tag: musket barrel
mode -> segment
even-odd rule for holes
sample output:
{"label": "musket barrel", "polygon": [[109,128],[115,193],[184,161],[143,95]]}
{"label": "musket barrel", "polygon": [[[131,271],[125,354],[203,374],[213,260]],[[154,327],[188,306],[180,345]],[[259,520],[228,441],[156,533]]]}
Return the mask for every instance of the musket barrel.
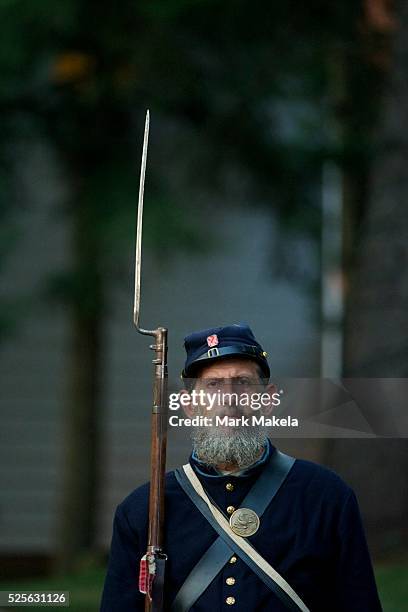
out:
{"label": "musket barrel", "polygon": [[166,459],[168,406],[167,385],[168,378],[167,367],[167,329],[162,327],[151,330],[141,328],[139,322],[140,314],[141,284],[142,231],[144,190],[148,144],[150,115],[148,110],[146,115],[139,189],[135,257],[135,278],[133,320],[137,330],[141,334],[153,336],[156,342],[149,347],[156,353],[153,362],[154,368],[153,391],[153,404],[151,416],[151,455],[148,544],[146,555],[142,558],[139,579],[139,589],[145,594],[145,612],[161,612],[163,608],[164,578],[165,562],[167,558],[163,551],[164,535],[164,519],[165,475]]}
{"label": "musket barrel", "polygon": [[155,351],[154,366],[153,395],[153,402],[151,418],[151,459],[150,482],[148,543],[147,554],[153,555],[155,566],[155,574],[152,586],[152,601],[147,594],[145,600],[145,612],[160,612],[163,608],[164,573],[166,556],[163,551],[164,537],[164,512],[167,433],[168,406],[167,385],[168,381],[167,362],[167,329],[159,327],[155,332],[155,343],[151,348]]}
{"label": "musket barrel", "polygon": [[[167,408],[168,404],[167,395],[167,383],[168,379],[167,366],[167,329],[158,327],[157,331],[154,366],[153,401],[151,427],[151,463],[150,486],[149,519],[149,525],[148,546],[161,549],[163,542],[164,516],[164,483],[167,441]],[[156,501],[160,499],[160,505]]]}

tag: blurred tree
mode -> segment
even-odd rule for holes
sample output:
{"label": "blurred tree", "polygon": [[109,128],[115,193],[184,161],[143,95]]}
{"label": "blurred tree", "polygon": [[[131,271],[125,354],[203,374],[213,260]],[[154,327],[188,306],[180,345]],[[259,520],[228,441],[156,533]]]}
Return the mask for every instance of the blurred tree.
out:
{"label": "blurred tree", "polygon": [[392,52],[375,59],[382,62],[387,74],[387,87],[381,103],[382,113],[381,122],[376,131],[376,146],[370,174],[369,196],[361,230],[357,263],[354,272],[351,293],[347,362],[349,374],[384,377],[407,377],[407,347],[401,330],[408,327],[408,288],[406,274],[399,272],[404,270],[408,255],[408,218],[405,195],[408,190],[408,182],[405,175],[405,152],[408,147],[408,92],[405,76],[408,53],[407,33],[408,29],[408,10],[405,3],[399,2],[396,7],[396,16],[380,19],[376,12],[377,28],[383,27],[392,33]]}
{"label": "blurred tree", "polygon": [[[346,267],[348,284],[345,336],[345,376],[367,378],[365,390],[357,381],[355,398],[359,404],[359,393],[363,393],[361,404],[366,404],[370,393],[382,391],[376,379],[387,378],[405,378],[407,373],[407,347],[403,331],[407,326],[408,300],[406,266],[408,254],[408,211],[406,205],[408,185],[405,170],[405,154],[407,146],[408,114],[408,93],[406,76],[408,16],[408,6],[402,0],[392,4],[384,0],[366,0],[366,18],[362,32],[365,52],[356,74],[363,69],[366,75],[377,75],[366,87],[365,96],[355,89],[353,106],[359,105],[362,113],[366,107],[371,120],[363,122],[367,154],[363,173],[361,164],[357,164],[352,174],[354,184],[363,186],[362,199],[354,192],[351,221],[352,234]],[[337,441],[330,449],[332,463],[343,466],[346,477],[359,484],[363,507],[374,542],[381,551],[393,554],[406,543],[406,517],[408,509],[406,479],[408,454],[406,440],[385,439]],[[381,401],[378,415],[387,431],[386,402]],[[373,398],[368,420],[373,417],[377,398]],[[399,435],[397,422],[397,431],[388,435]]]}
{"label": "blurred tree", "polygon": [[[0,191],[1,195],[0,204],[0,272],[5,268],[9,256],[18,243],[20,234],[17,222],[10,203],[12,190],[9,180],[10,174],[6,171],[10,171],[10,164],[9,160],[4,160],[1,166],[0,177]],[[17,326],[21,319],[23,308],[21,296],[9,296],[2,292],[0,300],[0,342],[4,341],[8,337],[15,332]],[[5,149],[0,145],[0,151]]]}

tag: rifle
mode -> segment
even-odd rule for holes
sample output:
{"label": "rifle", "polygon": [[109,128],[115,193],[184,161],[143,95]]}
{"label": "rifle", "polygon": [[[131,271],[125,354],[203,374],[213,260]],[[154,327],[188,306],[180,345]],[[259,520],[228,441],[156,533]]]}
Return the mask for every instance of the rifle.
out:
{"label": "rifle", "polygon": [[141,275],[141,257],[142,235],[143,204],[150,117],[148,109],[146,115],[140,178],[136,238],[134,311],[133,320],[137,330],[140,334],[154,336],[155,342],[149,347],[156,353],[152,362],[154,366],[153,393],[153,403],[151,417],[151,456],[150,479],[148,547],[146,553],[140,562],[139,585],[139,591],[145,594],[145,612],[160,612],[163,608],[164,576],[167,556],[163,551],[164,511],[164,496],[167,432],[167,415],[168,407],[167,384],[168,377],[167,368],[167,329],[162,327],[152,330],[142,329],[139,324],[141,289],[140,279]]}

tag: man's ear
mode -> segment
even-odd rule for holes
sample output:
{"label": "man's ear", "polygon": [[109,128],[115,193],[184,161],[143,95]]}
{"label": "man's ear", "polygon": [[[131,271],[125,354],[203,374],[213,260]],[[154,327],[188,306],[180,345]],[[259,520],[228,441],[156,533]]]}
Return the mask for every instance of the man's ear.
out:
{"label": "man's ear", "polygon": [[275,407],[272,402],[272,397],[274,393],[278,393],[278,390],[276,385],[272,383],[269,383],[265,388],[263,392],[268,394],[270,398],[270,402],[267,406],[263,406],[261,410],[262,414],[266,416],[270,414],[271,414]]}
{"label": "man's ear", "polygon": [[196,414],[194,410],[193,402],[192,401],[190,392],[186,389],[182,389],[179,396],[180,398],[181,407],[185,415],[189,418],[193,418]]}

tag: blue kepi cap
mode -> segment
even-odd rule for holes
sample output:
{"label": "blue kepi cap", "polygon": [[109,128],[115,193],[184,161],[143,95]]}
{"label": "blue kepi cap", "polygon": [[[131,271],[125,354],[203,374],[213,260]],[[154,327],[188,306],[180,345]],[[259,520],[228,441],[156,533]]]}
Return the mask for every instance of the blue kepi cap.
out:
{"label": "blue kepi cap", "polygon": [[228,326],[210,328],[189,334],[184,341],[185,350],[187,354],[184,369],[181,375],[185,378],[193,378],[200,366],[207,365],[213,361],[235,357],[241,357],[251,359],[257,362],[260,366],[265,377],[269,379],[270,375],[270,369],[266,358],[267,354],[256,340],[252,331],[246,323],[241,323]]}

